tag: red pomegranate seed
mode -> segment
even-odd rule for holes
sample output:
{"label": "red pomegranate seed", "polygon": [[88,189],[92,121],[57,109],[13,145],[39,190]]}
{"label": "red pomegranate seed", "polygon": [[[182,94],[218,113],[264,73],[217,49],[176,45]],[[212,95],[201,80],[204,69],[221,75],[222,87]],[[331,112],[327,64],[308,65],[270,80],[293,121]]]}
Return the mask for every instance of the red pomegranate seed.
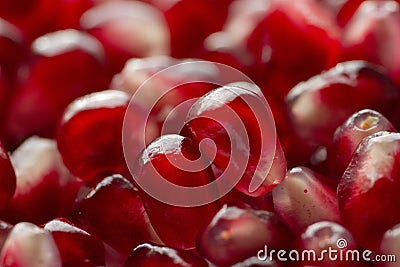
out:
{"label": "red pomegranate seed", "polygon": [[81,18],[81,27],[94,36],[102,43],[105,48],[108,70],[108,74],[112,75],[120,71],[129,58],[168,54],[169,50],[169,35],[167,27],[161,12],[152,6],[138,1],[110,1],[94,6],[83,14]]}
{"label": "red pomegranate seed", "polygon": [[181,250],[163,246],[159,246],[146,243],[140,245],[136,247],[125,262],[124,267],[184,267],[188,266],[199,267],[207,267],[209,266],[206,261],[195,254],[187,250]]}
{"label": "red pomegranate seed", "polygon": [[241,207],[237,205],[228,204],[223,206],[203,228],[198,235],[197,248],[202,256],[203,256],[213,263],[219,266],[229,266],[257,254],[257,252],[267,246],[271,249],[284,249],[291,241],[292,237],[289,228],[277,218],[274,214],[270,212]]}
{"label": "red pomegranate seed", "polygon": [[[384,234],[379,247],[378,254],[387,256],[388,261],[384,262],[377,262],[376,265],[378,267],[397,267],[395,266],[399,264],[397,263],[396,263],[400,257],[400,241],[399,243],[400,237],[400,225],[395,225],[395,226],[387,230]],[[388,258],[388,257],[392,257],[391,259]],[[396,256],[394,258],[392,256]]]}
{"label": "red pomegranate seed", "polygon": [[[357,261],[357,259],[352,259],[350,254],[346,252],[357,249],[357,245],[350,232],[341,225],[330,221],[322,221],[310,225],[302,232],[296,243],[296,248],[300,251],[308,250],[315,252],[316,257],[312,259],[313,255],[312,255],[310,260],[306,259],[306,262],[311,265],[336,266],[351,266],[351,261]],[[330,249],[336,250],[339,252],[333,256],[328,255],[324,250],[329,251]],[[336,255],[337,259],[333,258]]]}
{"label": "red pomegranate seed", "polygon": [[273,190],[274,209],[277,215],[295,232],[300,232],[313,223],[326,220],[336,222],[340,222],[340,216],[336,196],[331,187],[323,182],[326,178],[306,167],[298,167],[290,170],[282,183]]}
{"label": "red pomegranate seed", "polygon": [[400,44],[400,4],[395,1],[388,0],[384,1],[365,1],[361,3],[357,10],[346,26],[343,34],[344,60],[360,59],[384,66],[387,71],[389,76],[393,79],[397,86],[400,86],[400,56],[397,49]]}
{"label": "red pomegranate seed", "polygon": [[355,112],[365,108],[373,109],[381,113],[389,119],[396,115],[394,113],[399,97],[399,93],[390,80],[380,69],[364,61],[350,61],[339,64],[334,68],[299,84],[290,91],[286,98],[292,122],[298,135],[307,142],[328,145],[332,142],[332,137],[334,132],[338,126],[345,122],[345,120]]}
{"label": "red pomegranate seed", "polygon": [[363,138],[380,131],[396,132],[396,130],[392,124],[381,114],[375,111],[367,109],[365,109],[355,113],[351,116],[340,126],[336,130],[333,137],[333,144],[329,153],[330,155],[330,167],[332,176],[337,177],[341,177],[351,160],[353,153]]}
{"label": "red pomegranate seed", "polygon": [[203,62],[196,64],[196,61],[189,59],[183,59],[181,60],[166,56],[155,56],[144,58],[136,58],[128,60],[123,70],[119,74],[115,75],[111,84],[111,88],[122,90],[133,96],[132,102],[140,106],[145,110],[149,110],[151,119],[155,120],[159,126],[159,131],[158,136],[164,134],[177,133],[180,129],[175,126],[182,127],[191,106],[196,99],[215,88],[220,81],[222,75],[214,63],[210,62],[209,63]]}
{"label": "red pomegranate seed", "polygon": [[71,219],[77,226],[100,238],[114,248],[120,253],[127,256],[134,247],[143,242],[152,241],[159,241],[153,231],[142,203],[136,188],[126,179],[119,175],[113,175],[105,178],[95,185],[85,194],[77,198],[72,214]]}
{"label": "red pomegranate seed", "polygon": [[[139,184],[142,198],[151,222],[160,239],[168,246],[185,249],[194,248],[197,234],[200,228],[209,217],[217,210],[218,204],[215,202],[208,204],[209,199],[218,199],[218,192],[216,186],[210,186],[210,189],[196,191],[192,190],[179,191],[177,194],[173,185],[184,187],[200,187],[213,181],[214,177],[208,161],[201,156],[196,144],[191,140],[185,137],[174,134],[169,135],[164,135],[150,144],[138,158],[137,162],[134,168],[134,175],[135,181]],[[170,182],[169,187],[166,186],[166,182]]]}
{"label": "red pomegranate seed", "polygon": [[[167,22],[171,37],[171,55],[178,58],[191,57],[202,48],[203,41],[208,35],[221,29],[226,17],[228,8],[227,8],[232,0],[224,0],[216,2],[208,0],[181,0],[177,1],[171,1],[167,4],[160,1],[153,1],[159,3],[159,7],[164,13]],[[207,14],[207,19],[204,18],[204,14]]]}
{"label": "red pomegranate seed", "polygon": [[[250,52],[255,59],[254,65],[260,73],[257,79],[268,83],[269,79],[274,80],[277,75],[290,86],[294,85],[333,66],[338,62],[340,54],[340,31],[333,16],[326,10],[314,1],[302,0],[297,1],[277,0],[271,2],[268,11],[252,32],[248,38],[247,45]],[[281,88],[276,88],[277,92],[284,97],[290,87],[286,86]]]}
{"label": "red pomegranate seed", "polygon": [[61,267],[62,265],[59,253],[56,245],[52,237],[51,233],[32,224],[25,222],[21,222],[13,227],[5,242],[0,255],[0,266],[19,267]]}
{"label": "red pomegranate seed", "polygon": [[[87,181],[91,180],[104,173],[112,174],[117,173],[128,176],[129,172],[125,162],[122,140],[122,130],[124,119],[129,101],[129,97],[126,93],[115,90],[107,90],[87,95],[77,99],[70,104],[65,111],[59,126],[57,136],[57,143],[61,154],[66,165],[72,173],[80,179]],[[144,146],[144,133],[140,131],[145,127],[146,122],[146,118],[141,109],[136,106],[132,106],[132,113],[130,117],[131,121],[127,125],[127,131],[129,135],[126,153],[135,158],[141,151]]]}
{"label": "red pomegranate seed", "polygon": [[339,201],[339,205],[344,226],[349,229],[355,238],[358,244],[366,248],[373,249],[378,248],[381,239],[385,231],[392,227],[400,221],[400,213],[397,208],[400,203],[400,195],[398,189],[400,185],[399,175],[400,171],[399,167],[400,153],[400,133],[379,132],[363,139],[354,153],[350,163],[339,182],[337,195]]}
{"label": "red pomegranate seed", "polygon": [[62,162],[61,156],[58,151],[54,140],[36,137],[32,137],[28,139],[11,154],[11,159],[15,169],[16,179],[16,190],[10,202],[1,212],[0,217],[8,221],[15,223],[22,221],[28,221],[36,224],[40,224],[59,216],[65,216],[71,209],[80,184],[69,172]]}
{"label": "red pomegranate seed", "polygon": [[11,162],[7,151],[0,142],[0,185],[1,183],[0,190],[0,209],[1,209],[7,205],[13,196],[16,189],[16,175],[14,169],[14,168]]}
{"label": "red pomegranate seed", "polygon": [[[205,153],[217,167],[233,178],[239,175],[239,180],[236,188],[246,194],[257,197],[266,194],[282,180],[286,172],[286,161],[279,141],[276,137],[276,132],[272,115],[265,101],[252,91],[233,85],[228,85],[216,89],[198,99],[192,107],[187,120],[187,125],[196,143],[200,143],[204,138],[213,141],[205,143],[203,147]],[[254,188],[256,182],[258,187]]]}
{"label": "red pomegranate seed", "polygon": [[104,247],[103,242],[81,229],[73,225],[72,223],[65,219],[59,218],[46,223],[43,228],[51,233],[59,251],[63,267],[74,267],[78,266],[87,267],[105,265]]}
{"label": "red pomegranate seed", "polygon": [[18,84],[17,89],[10,99],[8,107],[4,126],[6,143],[12,143],[12,150],[25,139],[35,134],[46,137],[53,137],[56,125],[66,106],[74,99],[81,96],[104,88],[103,72],[104,54],[101,44],[87,34],[74,30],[66,30],[47,34],[35,40],[32,46],[32,50],[36,56],[27,70],[26,77],[22,77]]}

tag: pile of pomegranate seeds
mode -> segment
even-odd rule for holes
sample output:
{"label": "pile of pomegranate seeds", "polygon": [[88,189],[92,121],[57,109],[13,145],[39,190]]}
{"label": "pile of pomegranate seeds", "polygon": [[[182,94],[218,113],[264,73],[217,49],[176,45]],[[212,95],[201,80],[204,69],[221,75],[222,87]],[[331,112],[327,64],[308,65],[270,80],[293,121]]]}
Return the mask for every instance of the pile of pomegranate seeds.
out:
{"label": "pile of pomegranate seeds", "polygon": [[257,266],[290,267],[399,267],[400,261],[400,1],[396,0],[101,0],[0,0],[0,267],[253,267]]}

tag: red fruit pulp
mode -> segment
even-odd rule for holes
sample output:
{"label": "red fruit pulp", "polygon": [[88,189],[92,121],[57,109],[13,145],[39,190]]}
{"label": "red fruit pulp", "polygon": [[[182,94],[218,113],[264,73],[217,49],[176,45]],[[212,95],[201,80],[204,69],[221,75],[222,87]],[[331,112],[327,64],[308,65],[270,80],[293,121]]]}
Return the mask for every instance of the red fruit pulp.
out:
{"label": "red fruit pulp", "polygon": [[337,200],[334,190],[324,182],[325,178],[319,174],[305,167],[298,167],[290,170],[281,184],[276,187],[273,191],[274,210],[279,217],[295,232],[299,233],[310,224],[324,220],[336,222],[340,222],[340,217]]}
{"label": "red fruit pulp", "polygon": [[202,147],[205,153],[216,166],[224,172],[225,178],[230,177],[227,182],[219,178],[223,187],[235,184],[237,189],[246,194],[253,196],[260,196],[266,194],[282,180],[286,171],[286,162],[279,141],[276,137],[276,132],[272,115],[266,102],[255,93],[241,87],[232,85],[218,88],[198,99],[192,107],[188,117],[186,126],[190,131],[193,138],[198,144],[204,139],[212,140]]}
{"label": "red fruit pulp", "polygon": [[74,267],[78,266],[83,267],[87,267],[104,265],[105,263],[104,247],[103,242],[81,229],[73,225],[72,223],[65,219],[59,218],[50,221],[43,225],[43,228],[51,233],[59,251],[63,267]]}
{"label": "red fruit pulp", "polygon": [[350,163],[339,182],[337,194],[343,225],[349,229],[355,238],[358,244],[369,249],[377,249],[380,241],[385,231],[392,227],[400,221],[400,213],[397,208],[400,203],[400,197],[397,190],[400,185],[399,175],[400,171],[399,167],[400,153],[400,133],[379,132],[363,139],[354,153]]}
{"label": "red fruit pulp", "polygon": [[159,241],[154,233],[150,224],[142,202],[136,188],[126,179],[119,175],[113,175],[104,178],[84,194],[77,199],[70,219],[79,227],[98,237],[115,249],[121,254],[126,257],[134,247],[141,243],[149,241]]}
{"label": "red fruit pulp", "polygon": [[364,60],[384,66],[388,74],[393,80],[397,86],[400,86],[400,56],[397,49],[400,44],[400,4],[395,1],[390,0],[382,1],[366,1],[362,2],[344,29],[342,42],[344,49],[343,59],[347,60],[351,60],[355,59]]}
{"label": "red fruit pulp", "polygon": [[396,130],[392,124],[381,114],[372,110],[365,109],[357,112],[347,119],[346,122],[337,128],[334,134],[332,147],[330,153],[331,175],[335,177],[341,177],[348,165],[356,148],[363,138],[380,131],[385,131],[396,132]]}
{"label": "red fruit pulp", "polygon": [[283,223],[271,212],[256,210],[241,207],[236,205],[229,204],[224,206],[207,222],[198,235],[197,248],[201,255],[218,266],[229,266],[257,254],[257,252],[267,246],[271,249],[281,249],[285,247],[290,243],[292,238],[291,233],[287,226]]}
{"label": "red fruit pulp", "polygon": [[[175,134],[173,135],[164,135],[150,144],[139,157],[134,168],[134,178],[139,186],[144,205],[154,228],[160,238],[166,245],[174,247],[187,249],[194,248],[197,234],[200,228],[203,224],[216,210],[218,206],[218,202],[208,203],[213,200],[218,199],[219,195],[216,186],[210,185],[203,190],[198,188],[215,180],[208,161],[201,156],[197,146],[193,141],[185,137]],[[192,190],[195,186],[197,189]]]}
{"label": "red fruit pulp", "polygon": [[11,159],[15,169],[16,179],[16,190],[11,200],[5,208],[1,211],[0,216],[6,220],[15,223],[26,221],[38,224],[44,223],[49,220],[55,217],[64,216],[69,213],[71,209],[80,184],[70,173],[64,165],[58,151],[54,140],[36,137],[32,137],[28,139],[11,154]]}
{"label": "red fruit pulp", "polygon": [[[122,143],[122,127],[125,114],[129,101],[129,96],[124,92],[113,90],[106,90],[81,97],[72,102],[66,109],[57,130],[57,143],[64,162],[71,172],[80,179],[86,181],[92,180],[103,173],[119,173],[124,175],[128,173],[124,157]],[[135,135],[134,128],[132,133],[138,140],[138,148],[130,146],[130,153],[138,154],[143,145],[138,137],[143,136],[142,132]],[[131,123],[144,124],[144,116],[136,115],[137,120]]]}
{"label": "red fruit pulp", "polygon": [[272,1],[270,6],[264,17],[258,24],[248,38],[247,45],[250,52],[255,58],[254,64],[260,73],[257,79],[264,80],[267,84],[269,79],[273,79],[277,75],[284,81],[289,82],[289,87],[275,88],[276,92],[283,96],[287,93],[287,89],[308,78],[319,73],[324,70],[334,66],[338,62],[340,54],[340,31],[332,15],[314,1],[304,0],[293,1],[281,0]]}
{"label": "red fruit pulp", "polygon": [[33,135],[38,135],[46,137],[54,137],[56,125],[66,106],[76,98],[89,93],[103,89],[105,85],[103,78],[104,51],[100,44],[92,37],[85,33],[74,30],[66,30],[47,34],[35,40],[31,48],[36,56],[25,70],[27,74],[21,75],[21,79],[17,82],[15,93],[12,95],[7,108],[4,127],[5,135],[5,142],[13,149],[25,139]]}
{"label": "red fruit pulp", "polygon": [[290,116],[295,130],[299,137],[307,142],[328,145],[332,142],[332,137],[335,130],[340,125],[351,115],[355,112],[365,108],[373,109],[381,113],[389,119],[391,119],[396,116],[396,107],[399,97],[399,93],[397,89],[383,71],[383,70],[365,61],[349,61],[338,64],[336,67],[299,84],[290,91],[286,98]]}

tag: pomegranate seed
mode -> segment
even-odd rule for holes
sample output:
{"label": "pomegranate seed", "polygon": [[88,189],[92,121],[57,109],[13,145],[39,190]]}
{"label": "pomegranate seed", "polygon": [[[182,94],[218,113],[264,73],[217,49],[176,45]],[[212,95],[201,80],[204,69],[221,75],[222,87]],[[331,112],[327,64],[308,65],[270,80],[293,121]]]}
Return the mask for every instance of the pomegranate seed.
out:
{"label": "pomegranate seed", "polygon": [[12,153],[11,160],[15,168],[16,180],[16,190],[14,195],[10,202],[1,212],[1,218],[14,223],[22,221],[28,221],[33,223],[40,224],[59,216],[65,216],[71,209],[80,184],[69,172],[64,165],[58,151],[54,140],[36,137],[32,137],[28,139]]}
{"label": "pomegranate seed", "polygon": [[[165,4],[160,6],[164,13],[167,22],[171,37],[171,55],[179,58],[190,57],[201,49],[203,41],[208,35],[221,29],[227,14],[227,8],[232,0],[227,0],[215,2],[208,0],[198,0],[194,1],[188,0],[181,0],[177,1],[170,1],[169,5]],[[204,19],[204,14],[207,14],[207,20]]]}
{"label": "pomegranate seed", "polygon": [[234,188],[234,189],[222,198],[220,202],[223,203],[229,203],[239,201],[244,203],[248,205],[253,209],[259,210],[263,210],[273,212],[274,210],[273,203],[272,192],[270,192],[262,196],[258,197],[253,197],[245,194],[241,192]]}
{"label": "pomegranate seed", "polygon": [[146,243],[140,245],[135,248],[128,258],[123,267],[184,267],[188,266],[199,267],[207,267],[209,266],[206,261],[190,251],[171,248],[169,247],[159,246]]}
{"label": "pomegranate seed", "polygon": [[259,69],[261,78],[257,78],[268,83],[268,79],[274,79],[275,75],[280,75],[281,81],[289,81],[289,87],[278,88],[277,92],[284,96],[290,87],[333,66],[338,62],[340,54],[340,31],[336,24],[334,17],[318,4],[314,1],[302,0],[293,2],[284,0],[272,1],[264,17],[257,25],[248,38],[247,45],[250,52],[254,57],[255,61],[254,65]]}
{"label": "pomegranate seed", "polygon": [[137,1],[112,1],[96,5],[84,13],[81,18],[81,27],[97,38],[105,46],[108,70],[108,74],[112,75],[120,71],[129,58],[168,54],[169,50],[169,35],[167,27],[162,14],[155,8],[145,3]]}
{"label": "pomegranate seed", "polygon": [[303,140],[320,144],[327,145],[332,142],[332,137],[336,128],[340,125],[351,115],[355,112],[365,108],[369,108],[379,112],[391,119],[395,110],[396,104],[399,98],[398,90],[394,87],[389,78],[373,65],[363,61],[350,61],[339,64],[334,68],[319,75],[315,76],[307,81],[299,84],[290,91],[286,98],[291,119],[297,133]]}
{"label": "pomegranate seed", "polygon": [[[275,137],[276,132],[272,115],[266,103],[256,93],[240,87],[232,85],[218,88],[198,99],[192,107],[187,120],[187,125],[195,141],[199,143],[204,139],[208,139],[214,142],[207,142],[203,147],[206,154],[217,167],[233,177],[241,175],[239,182],[236,186],[237,189],[246,194],[257,197],[266,194],[282,180],[286,172],[286,161],[279,140]],[[254,189],[254,181],[262,185]],[[269,159],[267,155],[275,155]],[[242,155],[247,155],[244,161]]]}
{"label": "pomegranate seed", "polygon": [[114,248],[120,253],[127,256],[131,250],[140,243],[148,241],[156,241],[158,240],[151,227],[142,202],[136,189],[128,180],[119,175],[113,175],[105,178],[95,185],[85,194],[77,198],[71,219],[77,226],[99,237]]}
{"label": "pomegranate seed", "polygon": [[[208,204],[201,204],[201,201],[207,202],[208,198],[214,199],[218,197],[218,192],[216,187],[211,186],[211,189],[199,192],[195,192],[191,190],[186,191],[179,194],[173,192],[174,188],[165,186],[165,180],[178,186],[185,187],[198,187],[206,185],[214,180],[212,171],[208,165],[210,163],[201,156],[196,144],[191,140],[180,135],[172,134],[170,135],[164,135],[150,144],[138,158],[137,162],[134,169],[134,176],[135,180],[141,187],[141,195],[152,225],[162,241],[168,246],[185,249],[194,248],[197,234],[200,228],[203,224],[216,210],[218,205],[216,202]],[[191,204],[193,200],[197,203]]]}
{"label": "pomegranate seed", "polygon": [[1,266],[14,267],[16,266],[21,267],[61,267],[62,265],[58,250],[50,232],[44,230],[30,223],[22,222],[13,227],[5,242],[0,255],[0,262]]}
{"label": "pomegranate seed", "polygon": [[[314,251],[317,257],[308,262],[308,264],[312,265],[316,264],[326,266],[351,266],[350,263],[352,259],[349,256],[347,261],[346,256],[346,252],[350,250],[357,250],[357,245],[350,232],[341,225],[330,221],[322,221],[310,225],[302,232],[297,242],[296,247],[301,251],[307,250]],[[329,257],[327,253],[323,254],[323,250],[328,251],[329,249],[338,250],[337,258],[335,261],[334,258]],[[320,260],[321,254],[324,258]]]}
{"label": "pomegranate seed", "polygon": [[273,190],[274,209],[277,215],[295,232],[300,232],[313,223],[326,220],[336,222],[340,222],[340,216],[336,196],[331,187],[323,182],[326,178],[306,167],[298,167],[290,170],[282,183]]}
{"label": "pomegranate seed", "polygon": [[[58,128],[57,143],[64,161],[66,165],[72,173],[80,179],[87,181],[91,180],[104,173],[119,173],[125,175],[129,174],[124,157],[122,143],[122,128],[125,115],[129,101],[129,97],[126,93],[115,90],[107,90],[90,94],[77,99],[70,104],[65,111],[62,119]],[[144,127],[146,118],[140,108],[132,108],[135,113],[130,116],[132,120],[129,124],[129,130],[130,140],[128,153],[132,157],[136,157],[144,146],[143,133],[139,130]]]}
{"label": "pomegranate seed", "polygon": [[272,249],[281,249],[285,247],[290,243],[292,238],[291,233],[287,226],[280,221],[274,214],[266,211],[256,210],[251,209],[229,204],[223,206],[205,226],[199,233],[197,245],[200,254],[218,266],[229,266],[252,256],[256,255],[259,250],[264,248],[265,245]]}
{"label": "pomegranate seed", "polygon": [[389,75],[398,86],[400,86],[400,55],[398,55],[397,48],[400,44],[400,4],[395,1],[388,0],[386,1],[375,1],[365,1],[361,3],[357,10],[345,28],[343,35],[344,59],[348,60],[355,59],[360,59],[384,66]]}
{"label": "pomegranate seed", "polygon": [[[399,243],[400,237],[400,225],[395,225],[395,226],[387,230],[384,234],[380,244],[379,250],[379,254],[384,255],[393,255],[397,258],[394,259],[399,259],[400,257],[400,241]],[[395,266],[399,264],[395,262],[397,261],[397,260],[390,260],[392,261],[382,262],[377,262],[375,266],[380,267],[397,267]]]}
{"label": "pomegranate seed", "polygon": [[43,228],[51,233],[59,251],[63,267],[71,267],[80,266],[85,267],[105,265],[104,247],[103,243],[95,237],[75,226],[70,222],[65,219],[55,219],[43,225]]}
{"label": "pomegranate seed", "polygon": [[400,133],[379,132],[363,139],[354,153],[350,163],[343,175],[338,186],[338,195],[339,205],[344,226],[348,228],[356,239],[357,243],[366,248],[372,249],[376,249],[385,231],[392,227],[400,221],[400,213],[396,211],[400,201],[398,188],[400,182],[398,178],[400,153]]}
{"label": "pomegranate seed", "polygon": [[13,196],[16,189],[16,175],[15,173],[14,168],[10,160],[8,153],[1,143],[0,144],[0,185],[1,183],[0,190],[0,209],[1,209],[5,206],[6,206]]}
{"label": "pomegranate seed", "polygon": [[332,165],[331,167],[332,171],[331,172],[334,177],[341,177],[351,160],[353,153],[363,138],[380,131],[385,131],[396,132],[396,130],[392,124],[381,114],[372,110],[365,109],[357,112],[348,118],[342,125],[338,127],[334,134],[332,148],[330,152],[332,158],[330,160]]}
{"label": "pomegranate seed", "polygon": [[231,266],[232,267],[260,267],[264,266],[269,267],[278,267],[282,266],[282,265],[272,260],[267,259],[265,260],[261,260],[257,257],[253,256],[241,262],[239,262]]}
{"label": "pomegranate seed", "polygon": [[202,62],[197,64],[195,61],[189,59],[181,60],[166,56],[156,56],[152,57],[130,59],[120,73],[114,76],[110,87],[124,91],[135,97],[131,100],[145,110],[151,109],[150,118],[158,123],[160,129],[158,135],[163,134],[175,133],[180,129],[175,129],[179,122],[183,124],[191,106],[196,99],[215,88],[217,83],[219,83],[222,75],[219,71],[215,64]]}
{"label": "pomegranate seed", "polygon": [[102,78],[103,68],[103,51],[101,46],[95,39],[84,33],[74,30],[66,30],[47,34],[35,40],[32,49],[36,57],[27,71],[27,78],[22,78],[15,93],[10,99],[8,107],[4,126],[6,143],[11,143],[13,149],[25,139],[35,134],[45,137],[53,137],[56,125],[66,106],[74,99],[88,93],[102,89],[105,83]]}

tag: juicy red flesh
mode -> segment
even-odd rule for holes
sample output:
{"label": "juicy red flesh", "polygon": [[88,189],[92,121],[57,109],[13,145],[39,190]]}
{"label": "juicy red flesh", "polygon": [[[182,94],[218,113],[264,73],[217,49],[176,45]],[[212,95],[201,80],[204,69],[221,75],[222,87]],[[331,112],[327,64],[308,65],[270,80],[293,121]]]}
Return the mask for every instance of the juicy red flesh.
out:
{"label": "juicy red flesh", "polygon": [[0,255],[0,266],[19,267],[55,267],[61,266],[61,259],[55,243],[50,232],[40,228],[37,226],[26,222],[22,222],[15,225],[11,230],[5,242]]}
{"label": "juicy red flesh", "polygon": [[343,33],[344,59],[349,60],[358,59],[367,61],[384,66],[390,76],[398,87],[400,84],[400,56],[397,51],[400,44],[400,3],[392,0],[378,1],[365,1],[361,3],[346,26]]}
{"label": "juicy red flesh", "polygon": [[331,163],[332,176],[341,177],[351,160],[353,153],[363,138],[380,131],[396,132],[396,130],[392,124],[381,114],[375,111],[366,109],[357,112],[350,117],[340,126],[336,130],[333,137],[333,144],[330,153],[332,158],[330,159]]}
{"label": "juicy red flesh", "polygon": [[169,34],[161,13],[154,7],[138,1],[111,1],[111,2],[99,4],[86,11],[81,18],[81,27],[97,38],[103,45],[105,49],[107,68],[107,75],[112,75],[120,71],[128,59],[136,57],[143,57],[156,55],[167,54],[169,50]]}
{"label": "juicy red flesh", "polygon": [[[77,99],[70,104],[65,111],[62,119],[58,128],[57,141],[58,147],[66,165],[72,173],[80,179],[85,181],[89,181],[104,173],[116,173],[127,175],[128,172],[124,157],[122,142],[122,125],[129,101],[129,96],[124,92],[112,90],[108,90],[95,93]],[[132,129],[131,135],[135,138],[133,145],[128,148],[133,157],[137,155],[144,144],[140,142],[140,138],[143,134]],[[138,114],[134,115],[137,119],[131,123],[140,130],[142,128],[138,125],[144,125],[144,117],[135,109]]]}
{"label": "juicy red flesh", "polygon": [[150,116],[150,120],[154,120],[158,125],[158,129],[157,137],[162,134],[176,133],[183,125],[190,108],[194,101],[208,92],[217,87],[217,84],[221,78],[221,74],[216,70],[214,63],[197,65],[190,59],[180,60],[167,56],[154,56],[139,59],[135,58],[128,61],[122,71],[114,76],[111,86],[112,88],[124,91],[130,95],[134,96],[133,102],[146,110],[151,108]]}
{"label": "juicy red flesh", "polygon": [[8,151],[4,148],[2,144],[0,142],[0,185],[1,183],[0,190],[0,209],[1,209],[5,206],[6,206],[13,196],[16,188],[16,176],[14,168],[10,160],[10,158],[8,154]]}
{"label": "juicy red flesh", "polygon": [[400,198],[397,189],[399,187],[400,133],[379,132],[363,139],[355,152],[349,165],[343,175],[339,183],[337,194],[343,225],[350,230],[358,244],[369,249],[377,249],[380,241],[385,231],[392,227],[400,221],[400,214],[397,208],[400,202]]}
{"label": "juicy red flesh", "polygon": [[[189,201],[194,198],[203,198],[206,203],[209,197],[214,198],[218,193],[217,188],[214,186],[195,196],[187,191],[181,194],[177,194],[163,188],[160,179],[164,179],[178,186],[191,187],[198,187],[212,182],[214,178],[211,168],[206,166],[210,163],[199,156],[201,156],[196,144],[191,140],[185,137],[174,134],[172,135],[165,135],[156,140],[149,145],[138,158],[134,171],[134,179],[138,183],[144,205],[152,225],[162,241],[169,246],[187,249],[194,248],[197,234],[200,228],[207,219],[217,210],[218,202],[189,207],[185,207]],[[146,188],[158,189],[157,196],[145,193]],[[168,198],[162,201],[176,201],[176,205],[168,204],[159,200],[160,196]],[[175,206],[180,204],[184,206]]]}
{"label": "juicy red flesh", "polygon": [[[316,255],[323,255],[322,250],[329,250],[329,248],[341,251],[345,256],[347,251],[357,249],[357,245],[350,232],[341,225],[330,221],[322,221],[310,225],[302,232],[296,243],[296,248],[300,250],[311,250],[316,252]],[[327,253],[322,261],[325,266],[349,266],[351,262],[347,263],[345,257],[341,260],[338,256],[338,260],[334,261],[329,258]],[[320,259],[312,259],[308,262],[310,265],[315,264],[321,264]],[[343,240],[343,244],[339,242]]]}
{"label": "juicy red flesh", "polygon": [[228,266],[244,260],[254,255],[266,245],[271,249],[280,249],[286,247],[291,241],[291,233],[287,226],[283,223],[271,212],[256,210],[235,205],[229,204],[223,206],[203,228],[199,234],[197,244],[197,248],[201,255],[218,266]]}
{"label": "juicy red flesh", "polygon": [[[276,132],[270,112],[261,98],[254,92],[235,86],[224,86],[216,89],[198,99],[192,107],[187,120],[187,127],[190,131],[195,142],[199,143],[204,139],[211,139],[216,147],[216,152],[210,145],[206,145],[205,152],[217,167],[233,177],[242,171],[241,177],[236,186],[237,189],[246,194],[253,196],[260,196],[266,194],[282,180],[286,172],[286,162],[279,141],[275,137]],[[253,178],[262,183],[255,189],[251,190],[250,185]],[[241,166],[242,170],[229,171],[236,166]],[[275,157],[269,159],[270,154]]]}
{"label": "juicy red flesh", "polygon": [[269,8],[264,17],[257,25],[248,38],[247,45],[250,52],[255,58],[254,66],[259,66],[261,78],[256,78],[268,83],[278,79],[280,84],[289,84],[286,86],[282,86],[275,89],[281,96],[285,95],[290,88],[298,83],[335,65],[338,61],[340,53],[340,32],[332,15],[314,1],[301,0],[296,2],[286,1],[271,1]]}
{"label": "juicy red flesh", "polygon": [[168,247],[149,244],[145,243],[137,246],[129,256],[127,260],[124,265],[124,267],[182,267],[186,266],[203,267],[207,267],[208,265],[205,260],[200,257],[192,252],[185,250],[180,250]]}
{"label": "juicy red flesh", "polygon": [[67,220],[63,219],[55,219],[43,225],[43,228],[51,233],[59,251],[63,267],[73,267],[80,266],[85,267],[105,265],[104,245],[100,240],[79,228],[75,226]]}
{"label": "juicy red flesh", "polygon": [[382,71],[375,66],[363,61],[351,61],[338,64],[336,67],[299,84],[290,91],[286,98],[290,116],[295,130],[300,137],[308,142],[313,142],[318,144],[327,145],[331,143],[333,134],[336,128],[340,125],[351,115],[355,112],[365,108],[373,109],[381,113],[389,119],[393,119],[395,115],[396,107],[399,96],[399,92],[388,77]]}
{"label": "juicy red flesh", "polygon": [[11,160],[15,169],[16,179],[16,190],[11,200],[0,213],[1,218],[13,223],[24,221],[40,224],[60,216],[65,216],[69,213],[71,209],[80,184],[70,173],[63,163],[54,140],[36,137],[32,137],[28,139],[11,154]]}
{"label": "juicy red flesh", "polygon": [[32,62],[28,65],[27,74],[21,77],[17,83],[17,88],[9,101],[4,123],[5,143],[10,149],[14,149],[25,139],[33,135],[40,135],[46,137],[54,137],[56,125],[66,106],[74,99],[91,92],[104,89],[103,72],[103,50],[101,46],[96,40],[85,33],[73,30],[66,30],[47,34],[35,40],[31,48],[35,56]]}
{"label": "juicy red flesh", "polygon": [[119,252],[124,255],[128,255],[131,250],[140,243],[148,241],[157,241],[156,237],[153,232],[141,200],[136,188],[126,179],[119,175],[113,175],[103,179],[87,191],[78,197],[70,219],[74,223],[79,227],[100,238]]}
{"label": "juicy red flesh", "polygon": [[[198,52],[202,48],[202,44],[205,38],[210,34],[221,29],[223,23],[226,16],[228,4],[233,0],[223,0],[216,2],[208,0],[197,0],[193,1],[187,0],[181,0],[164,9],[164,14],[170,31],[171,39],[171,55],[178,58],[190,57]],[[204,20],[204,14],[207,14],[207,20]],[[159,7],[163,10],[163,6]]]}
{"label": "juicy red flesh", "polygon": [[311,224],[316,222],[325,220],[329,221],[340,222],[340,216],[336,196],[332,186],[325,182],[326,178],[315,172],[305,167],[298,167],[290,170],[281,184],[276,187],[273,191],[274,210],[279,217],[295,232],[299,233],[306,227]]}

